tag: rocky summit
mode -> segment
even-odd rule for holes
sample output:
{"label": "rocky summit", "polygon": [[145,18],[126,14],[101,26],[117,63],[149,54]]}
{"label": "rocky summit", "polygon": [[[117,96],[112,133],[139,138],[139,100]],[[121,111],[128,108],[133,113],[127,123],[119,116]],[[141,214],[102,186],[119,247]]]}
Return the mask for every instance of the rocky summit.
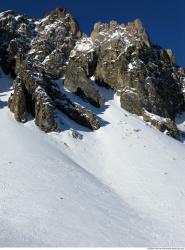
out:
{"label": "rocky summit", "polygon": [[[92,110],[101,109],[104,105],[104,100],[99,91],[99,85],[103,88],[110,88],[120,96],[120,104],[122,108],[141,117],[146,122],[178,140],[179,132],[174,121],[176,116],[185,111],[185,70],[176,64],[175,56],[171,49],[162,49],[159,45],[153,44],[139,19],[125,25],[112,21],[108,24],[96,23],[90,37],[81,32],[77,20],[62,7],[50,12],[42,19],[30,19],[13,11],[7,11],[0,14],[0,65],[6,74],[10,74],[13,79],[13,92],[9,99],[9,108],[14,114],[16,121],[25,122],[31,115],[40,129],[46,132],[59,131],[60,127],[58,113],[64,114],[81,125],[93,130],[101,128],[101,121]],[[80,104],[72,101],[65,93],[64,89],[78,96],[90,104],[91,110],[87,109]]]}

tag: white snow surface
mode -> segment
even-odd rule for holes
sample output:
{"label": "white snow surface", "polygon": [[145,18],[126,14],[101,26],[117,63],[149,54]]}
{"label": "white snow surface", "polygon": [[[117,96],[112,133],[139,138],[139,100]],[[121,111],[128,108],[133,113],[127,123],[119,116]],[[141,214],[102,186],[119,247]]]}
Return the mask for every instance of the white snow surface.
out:
{"label": "white snow surface", "polygon": [[[66,91],[73,101],[80,102],[85,106],[94,110],[102,121],[102,126],[99,130],[92,132],[78,125],[62,114],[60,118],[64,123],[62,132],[46,134],[40,131],[31,120],[23,124],[16,122],[7,106],[7,101],[11,91],[11,79],[1,72],[0,85],[0,150],[1,154],[0,163],[0,246],[49,246],[68,246],[106,246],[147,247],[156,246],[161,247],[174,246],[179,247],[185,245],[185,145],[146,125],[143,121],[121,109],[119,105],[119,97],[113,96],[112,92],[99,87],[106,100],[105,106],[101,109],[93,108],[88,104]],[[81,139],[71,137],[70,127],[82,135]]]}

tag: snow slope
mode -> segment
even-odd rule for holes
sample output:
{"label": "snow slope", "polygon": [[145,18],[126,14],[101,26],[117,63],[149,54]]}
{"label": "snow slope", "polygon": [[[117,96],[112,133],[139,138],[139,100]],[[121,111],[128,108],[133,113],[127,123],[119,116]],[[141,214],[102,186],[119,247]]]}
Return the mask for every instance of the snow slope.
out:
{"label": "snow slope", "polygon": [[[11,79],[1,72],[0,85],[0,150],[1,154],[0,167],[0,246],[118,246],[185,246],[185,152],[185,145],[149,127],[136,117],[128,113],[119,107],[119,98],[113,95],[111,91],[99,88],[107,101],[103,109],[96,109],[66,91],[67,95],[97,113],[103,125],[99,130],[92,132],[74,123],[64,115],[58,118],[63,122],[62,128],[64,132],[46,134],[42,132],[30,121],[24,124],[17,123],[14,119],[7,106],[7,101],[11,91]],[[76,130],[82,135],[83,139],[76,139],[71,136],[70,127]],[[57,81],[62,86],[62,81]]]}

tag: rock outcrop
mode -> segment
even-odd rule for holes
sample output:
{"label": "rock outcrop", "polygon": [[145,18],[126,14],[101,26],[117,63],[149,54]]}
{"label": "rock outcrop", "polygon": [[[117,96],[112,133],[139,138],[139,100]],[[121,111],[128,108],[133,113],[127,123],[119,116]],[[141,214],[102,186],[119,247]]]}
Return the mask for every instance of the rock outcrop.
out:
{"label": "rock outcrop", "polygon": [[14,113],[16,121],[25,122],[29,113],[34,117],[36,125],[46,132],[58,130],[57,117],[58,110],[82,125],[94,130],[101,126],[95,114],[69,99],[62,91],[55,82],[56,79],[64,78],[64,86],[71,92],[77,95],[97,108],[104,106],[104,99],[98,91],[97,85],[113,89],[120,97],[121,107],[132,113],[143,117],[146,122],[150,122],[153,126],[175,138],[179,136],[174,120],[177,114],[185,110],[185,70],[177,65],[175,57],[171,49],[164,50],[159,46],[152,43],[150,38],[139,19],[125,25],[113,21],[108,24],[96,23],[90,37],[88,37],[80,31],[77,21],[63,8],[59,8],[47,14],[44,19],[29,19],[25,16],[19,15],[12,11],[0,13],[0,64],[5,72],[14,78],[14,91],[10,98],[9,103],[10,110]]}
{"label": "rock outcrop", "polygon": [[53,81],[54,80],[64,76],[70,53],[77,41],[82,36],[77,22],[64,8],[59,8],[49,13],[43,20],[33,20],[29,19],[25,16],[21,16],[12,11],[2,13],[0,17],[1,41],[0,48],[2,53],[0,63],[7,74],[11,73],[14,78],[14,91],[9,100],[9,104],[10,110],[14,113],[16,121],[25,122],[29,113],[34,117],[36,125],[45,132],[56,131],[58,130],[56,115],[56,109],[58,109],[80,124],[93,130],[98,129],[100,125],[95,115],[91,111],[87,110],[79,105],[75,104],[61,92]]}
{"label": "rock outcrop", "polygon": [[66,71],[64,85],[72,92],[85,99],[90,102],[90,103],[96,107],[100,107],[103,105],[104,101],[103,99],[93,84],[90,78],[94,73],[96,68],[97,60],[97,56],[92,42],[91,39],[86,38],[82,38],[82,39],[78,41],[75,47],[72,51],[70,55],[69,62],[67,66]]}
{"label": "rock outcrop", "polygon": [[129,23],[127,26],[119,25],[115,22],[108,24],[96,24],[91,36],[94,43],[99,44],[98,49],[98,60],[95,75],[96,81],[102,85],[108,85],[120,94],[121,98],[121,106],[130,112],[140,115],[142,114],[142,109],[144,108],[148,111],[157,115],[174,119],[177,113],[181,111],[184,107],[184,100],[179,82],[179,78],[177,77],[178,67],[175,63],[173,55],[160,47],[152,44],[140,21],[136,19],[133,23]]}
{"label": "rock outcrop", "polygon": [[[114,21],[109,24],[105,24],[99,23],[95,24],[94,29],[90,37],[79,40],[76,46],[71,53],[68,67],[70,72],[76,73],[66,74],[65,84],[69,89],[74,90],[74,84],[71,78],[78,79],[78,83],[75,87],[80,86],[81,89],[85,88],[84,77],[88,78],[89,82],[88,86],[90,86],[90,76],[94,75],[96,84],[115,90],[120,97],[121,107],[134,114],[143,115],[143,108],[148,112],[164,118],[163,124],[169,123],[169,127],[176,127],[174,120],[177,114],[185,110],[184,85],[184,70],[177,65],[173,52],[169,49],[165,50],[160,47],[152,43],[149,36],[144,29],[140,20],[136,19],[135,21],[127,25],[121,24],[121,25]],[[165,126],[156,126],[159,130],[163,131]],[[79,67],[83,68],[83,80],[81,70],[79,73]],[[86,57],[84,61],[84,53]],[[177,133],[174,137],[178,137]],[[91,70],[89,71],[89,65]]]}
{"label": "rock outcrop", "polygon": [[164,118],[150,113],[145,110],[144,109],[142,113],[143,119],[144,121],[151,124],[152,126],[156,128],[160,131],[163,132],[168,135],[174,138],[175,139],[179,139],[179,132],[175,123],[175,122],[168,118]]}

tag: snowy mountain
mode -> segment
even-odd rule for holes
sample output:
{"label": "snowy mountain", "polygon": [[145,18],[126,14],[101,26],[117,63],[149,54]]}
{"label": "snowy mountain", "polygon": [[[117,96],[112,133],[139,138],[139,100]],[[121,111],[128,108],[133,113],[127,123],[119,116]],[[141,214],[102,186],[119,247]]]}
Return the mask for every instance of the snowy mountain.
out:
{"label": "snowy mountain", "polygon": [[[22,124],[15,122],[12,115],[7,107],[7,101],[10,94],[12,80],[4,76],[1,80],[1,94],[0,127],[1,139],[0,148],[1,152],[0,171],[0,246],[138,246],[181,246],[185,244],[184,236],[185,228],[185,186],[184,182],[185,174],[185,164],[184,145],[148,126],[141,120],[121,109],[115,96],[105,104],[110,107],[101,113],[100,117],[109,123],[93,133],[72,122],[69,118],[65,117],[65,130],[59,134],[55,132],[48,134],[41,132],[32,121]],[[77,131],[82,137],[76,139],[72,137],[71,127]],[[108,90],[105,96],[112,95]]]}
{"label": "snowy mountain", "polygon": [[185,182],[185,155],[184,134],[185,130],[184,113],[184,69],[176,65],[174,55],[170,50],[166,51],[152,44],[148,35],[138,20],[125,26],[112,22],[108,24],[96,24],[90,38],[81,33],[76,20],[63,9],[57,9],[40,20],[31,20],[24,16],[8,11],[0,14],[0,92],[0,149],[1,153],[0,168],[0,247],[10,246],[85,247],[111,246],[134,247],[179,247],[185,245]]}

